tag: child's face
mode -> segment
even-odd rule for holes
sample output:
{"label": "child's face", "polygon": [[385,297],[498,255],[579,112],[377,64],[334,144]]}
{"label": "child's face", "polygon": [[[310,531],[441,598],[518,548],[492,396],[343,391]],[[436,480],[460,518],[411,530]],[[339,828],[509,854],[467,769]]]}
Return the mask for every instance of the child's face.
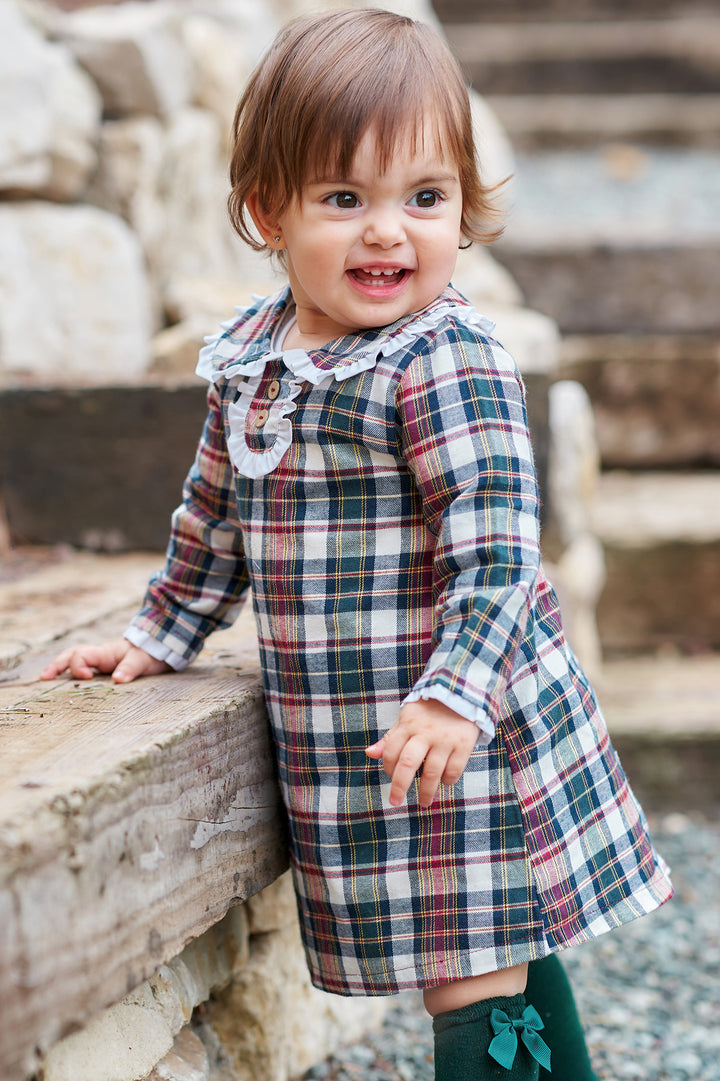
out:
{"label": "child's face", "polygon": [[360,143],[347,178],[329,177],[308,183],[277,224],[285,252],[290,282],[298,314],[298,328],[309,347],[317,347],[349,332],[385,325],[422,308],[439,296],[449,282],[455,266],[461,235],[462,195],[457,167],[440,156],[434,139],[420,140],[414,154],[409,147],[399,146],[385,173],[379,174],[374,133],[369,132]]}

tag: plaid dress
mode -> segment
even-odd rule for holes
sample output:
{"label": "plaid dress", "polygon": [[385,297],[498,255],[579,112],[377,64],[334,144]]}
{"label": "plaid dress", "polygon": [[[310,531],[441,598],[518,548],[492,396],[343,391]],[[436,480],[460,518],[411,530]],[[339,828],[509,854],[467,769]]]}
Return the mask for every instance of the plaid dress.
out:
{"label": "plaid dress", "polygon": [[[628,787],[588,682],[563,636],[557,601],[539,562],[536,482],[519,373],[482,318],[451,288],[426,309],[387,327],[339,339],[327,349],[275,351],[271,336],[292,300],[286,290],[239,313],[203,349],[198,371],[209,380],[209,415],[173,526],[165,570],[151,580],[143,609],[127,633],[130,640],[179,669],[191,661],[212,629],[230,624],[249,592],[256,615],[267,701],[290,828],[291,859],[308,964],[315,984],[340,994],[384,994],[451,981],[531,960],[593,937],[658,907],[672,895],[666,868],[651,846],[644,816]],[[388,805],[390,781],[364,750],[395,722],[402,702],[436,697],[478,725],[479,741],[460,782],[442,790],[430,808],[419,808],[414,785],[403,807]]]}

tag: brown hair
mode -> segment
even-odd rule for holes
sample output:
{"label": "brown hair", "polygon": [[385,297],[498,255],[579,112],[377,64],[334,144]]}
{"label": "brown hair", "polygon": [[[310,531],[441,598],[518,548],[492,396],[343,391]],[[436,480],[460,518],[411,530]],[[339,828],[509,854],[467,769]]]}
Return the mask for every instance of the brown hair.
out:
{"label": "brown hair", "polygon": [[281,32],[254,72],[239,103],[234,122],[228,205],[232,224],[240,236],[258,251],[262,246],[252,233],[245,202],[255,188],[262,209],[281,216],[310,179],[333,172],[348,176],[356,148],[370,128],[376,135],[379,169],[387,168],[399,140],[408,138],[412,152],[423,135],[422,120],[429,108],[436,124],[434,136],[444,155],[458,167],[463,199],[462,232],[468,241],[490,242],[501,233],[492,196],[496,189],[483,186],[478,172],[468,92],[459,67],[443,39],[427,25],[380,9],[353,9],[300,18]]}

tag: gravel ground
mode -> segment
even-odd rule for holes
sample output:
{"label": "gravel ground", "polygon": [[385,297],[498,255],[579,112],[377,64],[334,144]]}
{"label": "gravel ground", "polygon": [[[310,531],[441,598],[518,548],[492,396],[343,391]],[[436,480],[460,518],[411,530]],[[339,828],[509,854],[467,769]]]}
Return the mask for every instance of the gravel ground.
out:
{"label": "gravel ground", "polygon": [[[673,813],[650,820],[657,847],[672,866],[676,897],[658,912],[563,955],[583,1020],[596,1071],[601,1081],[720,1081],[720,818],[689,816]],[[306,1072],[303,1081],[433,1081],[432,1038],[419,996],[412,995],[399,998],[380,1031]]]}

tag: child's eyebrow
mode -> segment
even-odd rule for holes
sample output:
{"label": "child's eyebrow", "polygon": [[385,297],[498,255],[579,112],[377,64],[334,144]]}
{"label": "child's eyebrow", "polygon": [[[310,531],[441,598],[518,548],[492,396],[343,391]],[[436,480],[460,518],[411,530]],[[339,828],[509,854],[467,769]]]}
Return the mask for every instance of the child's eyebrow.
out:
{"label": "child's eyebrow", "polygon": [[[418,188],[438,186],[453,184],[459,184],[459,179],[457,175],[451,172],[444,172],[412,179],[408,186]],[[328,174],[312,177],[307,181],[308,185],[340,184],[352,187],[360,187],[367,182],[366,179],[354,177],[351,175]]]}

